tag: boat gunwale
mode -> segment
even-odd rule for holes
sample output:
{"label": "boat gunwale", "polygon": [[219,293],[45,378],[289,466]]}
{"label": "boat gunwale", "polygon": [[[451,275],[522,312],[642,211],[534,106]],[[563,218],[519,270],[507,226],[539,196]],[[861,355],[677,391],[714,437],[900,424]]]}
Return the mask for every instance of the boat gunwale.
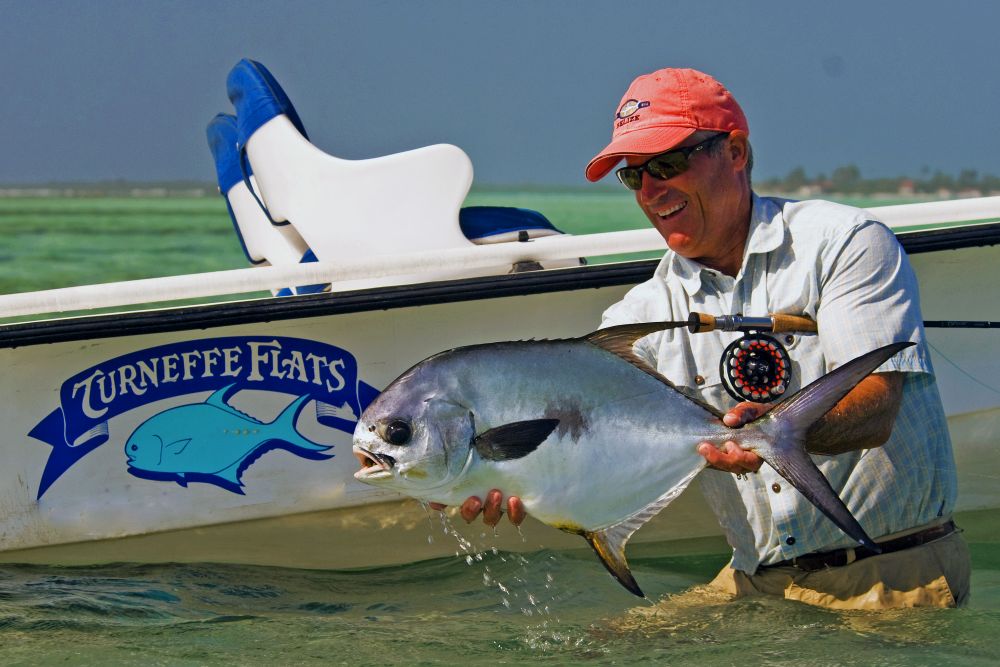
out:
{"label": "boat gunwale", "polygon": [[[42,320],[0,325],[0,349],[54,343],[211,328],[428,305],[638,284],[651,276],[659,260],[647,259],[595,265],[363,289],[353,291],[243,300],[197,305]],[[897,236],[908,255],[1000,244],[1000,221],[909,232],[900,231]]]}

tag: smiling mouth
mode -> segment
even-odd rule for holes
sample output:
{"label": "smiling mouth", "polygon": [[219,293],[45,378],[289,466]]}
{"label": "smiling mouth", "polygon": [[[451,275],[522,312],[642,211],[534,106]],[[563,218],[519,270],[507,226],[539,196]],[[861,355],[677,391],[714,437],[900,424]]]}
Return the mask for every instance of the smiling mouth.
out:
{"label": "smiling mouth", "polygon": [[679,203],[672,207],[664,210],[657,213],[657,216],[662,219],[667,219],[675,215],[684,209],[685,209],[689,202],[684,201]]}
{"label": "smiling mouth", "polygon": [[362,468],[355,475],[356,478],[377,476],[381,474],[390,474],[393,467],[396,463],[394,458],[387,455],[374,453],[356,445],[352,449]]}

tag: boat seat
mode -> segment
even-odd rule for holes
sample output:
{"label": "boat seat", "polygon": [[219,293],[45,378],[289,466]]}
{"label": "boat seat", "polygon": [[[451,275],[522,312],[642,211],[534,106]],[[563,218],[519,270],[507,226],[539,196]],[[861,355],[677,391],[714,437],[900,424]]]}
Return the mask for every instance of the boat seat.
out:
{"label": "boat seat", "polygon": [[373,159],[345,160],[326,154],[311,143],[294,108],[279,84],[263,65],[244,58],[230,72],[227,83],[229,96],[237,112],[238,144],[252,167],[262,204],[273,225],[290,221],[309,247],[325,263],[343,258],[374,257],[472,245],[459,228],[457,215],[472,182],[472,165],[465,153],[455,146],[440,144]]}
{"label": "boat seat", "polygon": [[[459,217],[460,227],[466,238],[478,245],[508,242],[523,242],[536,238],[563,234],[540,212],[525,208],[490,206],[475,206],[462,208]],[[585,264],[584,258],[569,258],[542,262],[527,261],[515,264],[509,272],[520,272],[530,270],[571,267]]]}
{"label": "boat seat", "polygon": [[[316,261],[316,257],[296,230],[290,225],[276,226],[271,224],[257,202],[252,189],[254,185],[252,172],[248,171],[246,180],[241,168],[237,139],[237,122],[235,116],[219,113],[209,124],[206,130],[207,140],[214,159],[220,194],[224,197],[230,217],[244,253],[251,264],[258,265],[289,265],[303,262]],[[324,285],[311,285],[275,291],[276,296],[319,292],[329,287]]]}

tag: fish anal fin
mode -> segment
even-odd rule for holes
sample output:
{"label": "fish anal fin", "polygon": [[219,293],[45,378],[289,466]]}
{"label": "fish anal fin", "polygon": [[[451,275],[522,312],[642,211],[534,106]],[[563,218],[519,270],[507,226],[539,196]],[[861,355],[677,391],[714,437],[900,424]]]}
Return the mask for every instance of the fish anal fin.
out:
{"label": "fish anal fin", "polygon": [[473,446],[482,458],[494,461],[509,460],[521,458],[533,452],[555,429],[559,423],[559,419],[536,419],[509,423],[486,431],[473,439]]}
{"label": "fish anal fin", "polygon": [[703,467],[699,466],[672,488],[648,505],[623,521],[598,531],[581,531],[582,535],[590,544],[606,568],[622,586],[639,597],[645,597],[630,571],[625,555],[625,546],[632,535],[681,494]]}
{"label": "fish anal fin", "polygon": [[625,555],[624,548],[627,537],[623,540],[618,532],[613,527],[602,531],[592,532],[583,532],[583,536],[595,551],[602,563],[612,576],[625,588],[636,596],[645,598],[644,594],[631,573]]}

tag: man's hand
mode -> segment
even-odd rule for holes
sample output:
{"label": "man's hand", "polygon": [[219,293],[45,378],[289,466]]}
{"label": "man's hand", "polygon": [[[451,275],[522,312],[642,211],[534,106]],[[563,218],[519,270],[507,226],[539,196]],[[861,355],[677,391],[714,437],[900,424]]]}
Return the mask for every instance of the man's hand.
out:
{"label": "man's hand", "polygon": [[[485,502],[478,497],[472,496],[466,499],[460,507],[460,514],[467,523],[472,523],[481,512],[485,523],[490,526],[496,526],[502,517],[504,504],[502,491],[494,489],[487,493]],[[516,526],[520,525],[526,517],[526,510],[519,497],[511,496],[506,499],[506,508],[509,521]],[[446,505],[438,503],[428,503],[431,508],[440,511],[445,509]]]}
{"label": "man's hand", "polygon": [[[697,449],[698,453],[704,457],[710,467],[735,474],[744,474],[750,472],[755,472],[761,467],[763,460],[754,452],[742,449],[733,441],[726,441],[720,449],[707,442],[700,443]],[[766,413],[773,405],[750,402],[741,402],[724,415],[723,422],[731,428],[739,428]]]}

